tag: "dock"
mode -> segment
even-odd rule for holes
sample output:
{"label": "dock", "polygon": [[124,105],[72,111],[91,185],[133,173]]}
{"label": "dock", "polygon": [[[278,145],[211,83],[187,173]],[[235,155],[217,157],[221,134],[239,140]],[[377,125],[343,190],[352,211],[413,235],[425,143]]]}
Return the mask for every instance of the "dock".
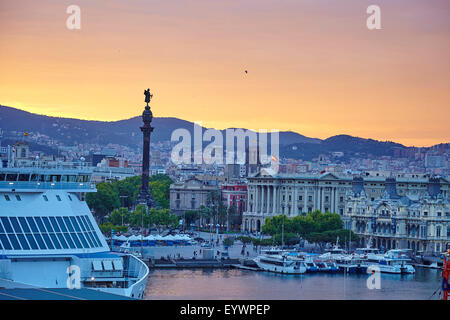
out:
{"label": "dock", "polygon": [[240,263],[239,259],[147,259],[145,261],[150,268],[159,269],[168,269],[173,268],[177,269],[188,268],[230,268],[234,265]]}
{"label": "dock", "polygon": [[235,264],[230,267],[243,270],[256,271],[261,271],[263,270],[258,267],[252,267],[239,264]]}

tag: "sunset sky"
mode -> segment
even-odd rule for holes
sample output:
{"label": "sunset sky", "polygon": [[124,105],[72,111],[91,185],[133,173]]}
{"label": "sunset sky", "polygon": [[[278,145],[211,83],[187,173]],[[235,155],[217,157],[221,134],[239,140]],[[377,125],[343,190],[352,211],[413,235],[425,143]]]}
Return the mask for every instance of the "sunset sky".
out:
{"label": "sunset sky", "polygon": [[[201,121],[204,126],[220,129],[231,127],[290,130],[312,137],[322,138],[342,134],[399,142],[409,146],[426,146],[450,141],[450,0],[270,0],[144,0],[114,1],[84,0],[34,1],[0,1],[0,104],[46,115],[108,121],[125,119],[141,114],[144,106],[144,90],[149,87],[154,95],[151,105],[155,117],[175,117],[191,121]],[[375,3],[381,7],[381,30],[370,30],[366,27],[367,7]],[[73,3],[81,7],[81,30],[68,30],[66,8]]]}

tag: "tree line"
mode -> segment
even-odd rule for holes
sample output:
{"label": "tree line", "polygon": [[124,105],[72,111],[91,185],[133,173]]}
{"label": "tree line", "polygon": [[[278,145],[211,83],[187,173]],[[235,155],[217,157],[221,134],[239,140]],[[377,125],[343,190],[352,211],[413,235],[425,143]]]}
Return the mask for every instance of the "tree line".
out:
{"label": "tree line", "polygon": [[101,182],[96,185],[97,193],[86,193],[86,202],[96,218],[100,223],[102,232],[108,233],[112,230],[126,232],[129,227],[156,227],[160,232],[162,228],[169,227],[177,227],[179,218],[175,214],[171,214],[169,209],[170,193],[170,186],[173,182],[167,175],[160,174],[150,176],[149,182],[156,205],[156,208],[152,208],[147,212],[146,207],[142,205],[135,206],[135,201],[140,191],[142,176],[135,176],[120,180],[109,182]]}
{"label": "tree line", "polygon": [[315,243],[322,247],[325,243],[335,242],[338,238],[341,245],[349,242],[347,241],[359,241],[359,236],[350,230],[344,229],[343,222],[339,214],[326,212],[322,213],[318,210],[305,215],[301,215],[290,218],[284,215],[275,216],[266,219],[262,229],[263,233],[273,236],[271,241],[280,244],[283,239],[285,244],[292,244],[299,243],[300,240],[306,240],[311,243]]}

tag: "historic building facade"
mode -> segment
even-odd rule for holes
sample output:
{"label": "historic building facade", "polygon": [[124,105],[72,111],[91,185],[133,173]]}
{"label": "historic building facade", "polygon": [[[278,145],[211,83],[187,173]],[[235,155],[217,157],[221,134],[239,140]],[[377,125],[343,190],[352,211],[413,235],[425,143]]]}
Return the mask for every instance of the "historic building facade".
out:
{"label": "historic building facade", "polygon": [[345,211],[343,219],[346,229],[350,229],[359,235],[361,240],[360,246],[371,246],[386,249],[411,249],[416,252],[420,251],[426,253],[439,253],[444,250],[450,238],[450,201],[444,197],[441,191],[441,184],[448,181],[439,177],[429,179],[428,186],[426,193],[419,195],[398,195],[397,190],[398,183],[395,178],[387,178],[385,185],[385,189],[382,195],[374,200],[369,199],[365,191],[363,178],[354,178],[352,189],[348,192]]}
{"label": "historic building facade", "polygon": [[[334,212],[344,216],[347,200],[347,192],[353,188],[353,175],[339,175],[332,173],[294,175],[290,174],[275,174],[268,169],[263,169],[257,174],[248,178],[248,199],[247,209],[243,214],[242,231],[259,232],[266,218],[276,215],[285,214],[290,217],[318,210],[325,212]],[[418,197],[423,195],[428,191],[429,180],[428,176],[397,176],[397,189],[400,196],[409,195]],[[367,197],[372,201],[380,197],[385,190],[386,177],[363,177],[363,183]],[[448,200],[450,193],[450,184],[448,180],[441,178],[441,191],[443,198]]]}
{"label": "historic building facade", "polygon": [[171,184],[170,189],[170,209],[172,213],[182,216],[186,210],[198,210],[202,206],[207,207],[208,195],[212,190],[220,193],[220,189],[215,181],[205,180],[200,180],[196,178],[189,178],[187,180]]}
{"label": "historic building facade", "polygon": [[238,183],[234,184],[225,184],[221,186],[222,196],[222,200],[224,204],[227,209],[227,230],[240,230],[242,223],[242,213],[246,210],[247,202],[247,184],[241,184]]}

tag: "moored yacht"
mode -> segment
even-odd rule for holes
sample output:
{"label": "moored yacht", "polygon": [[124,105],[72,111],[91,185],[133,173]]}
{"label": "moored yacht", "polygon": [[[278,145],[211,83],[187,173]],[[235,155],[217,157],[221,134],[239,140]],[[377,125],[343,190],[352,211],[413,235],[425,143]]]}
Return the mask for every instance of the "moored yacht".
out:
{"label": "moored yacht", "polygon": [[145,263],[132,254],[116,253],[111,251],[84,199],[86,192],[96,192],[96,188],[91,182],[92,171],[86,167],[74,165],[70,168],[46,168],[34,167],[18,168],[14,167],[0,168],[0,287],[7,288],[29,287],[50,288],[88,288],[139,299],[144,297],[149,270]]}
{"label": "moored yacht", "polygon": [[301,274],[306,272],[306,267],[303,261],[290,258],[286,253],[276,254],[275,255],[273,251],[268,254],[264,253],[256,257],[254,260],[258,267],[266,271],[278,273],[289,274]]}

